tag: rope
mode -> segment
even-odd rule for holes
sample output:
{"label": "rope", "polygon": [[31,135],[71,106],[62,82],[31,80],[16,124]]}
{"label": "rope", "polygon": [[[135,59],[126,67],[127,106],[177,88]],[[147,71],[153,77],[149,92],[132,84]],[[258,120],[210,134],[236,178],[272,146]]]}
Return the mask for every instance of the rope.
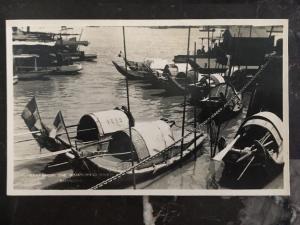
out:
{"label": "rope", "polygon": [[90,188],[91,189],[95,190],[101,188],[101,187],[110,183],[113,181],[118,179],[122,177],[128,173],[129,172],[144,164],[157,157],[163,154],[168,151],[182,140],[192,133],[193,132],[190,132],[183,137],[182,137],[176,141],[174,143],[163,150],[152,156],[145,159],[131,167],[120,173],[112,177],[107,179],[108,180],[103,181],[100,183]]}
{"label": "rope", "polygon": [[[124,171],[113,176],[109,178],[90,188],[91,189],[96,190],[124,176],[129,172],[144,164],[161,155],[168,151],[177,144],[192,133],[196,131],[201,131],[199,128],[198,129],[194,129],[190,131],[185,135],[163,150],[152,156],[145,159],[129,168]],[[237,96],[232,96],[221,108],[214,113],[207,119],[198,126],[200,127],[205,125],[209,122],[219,114],[225,108],[230,104],[230,102]],[[253,81],[264,71],[271,61],[269,59],[261,68],[252,78],[241,90],[240,93],[244,92]]]}

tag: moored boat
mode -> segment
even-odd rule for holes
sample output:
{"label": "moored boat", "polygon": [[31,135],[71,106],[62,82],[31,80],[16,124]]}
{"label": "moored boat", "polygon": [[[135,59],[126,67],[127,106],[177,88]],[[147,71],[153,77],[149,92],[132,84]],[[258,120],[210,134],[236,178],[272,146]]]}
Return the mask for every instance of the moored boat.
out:
{"label": "moored boat", "polygon": [[60,75],[74,75],[80,73],[80,72],[83,68],[81,64],[77,63],[73,63],[75,64],[65,65],[63,65],[54,67],[54,68],[51,73],[51,74]]}
{"label": "moored boat", "polygon": [[97,54],[89,53],[84,53],[83,60],[86,61],[95,61],[97,58]]}
{"label": "moored boat", "polygon": [[265,182],[276,175],[277,175],[282,171],[284,164],[283,137],[283,123],[281,119],[273,113],[265,111],[264,112],[260,112],[249,117],[244,121],[238,130],[234,139],[221,151],[213,158],[218,161],[223,160],[225,163],[225,167],[223,172],[224,178],[236,181],[240,181],[250,179],[249,185],[262,180]]}
{"label": "moored boat", "polygon": [[[205,120],[208,118],[215,112],[221,108],[224,109],[213,119],[218,125],[225,121],[231,118],[240,112],[243,107],[242,95],[235,90],[233,86],[227,83],[221,83],[210,89],[206,97],[200,100],[198,103],[202,110],[199,116],[199,123]],[[226,105],[225,107],[225,103],[229,103]]]}
{"label": "moored boat", "polygon": [[46,74],[47,76],[51,70],[45,67],[38,67],[37,62],[37,58],[39,58],[39,55],[33,54],[20,54],[18,55],[14,55],[14,76],[18,76],[18,80],[29,80],[44,79]]}
{"label": "moored boat", "polygon": [[15,74],[18,78],[18,80],[32,80],[45,79],[45,76],[50,75],[48,74],[52,71],[48,69],[43,69],[45,70],[33,71],[26,71],[15,73]]}
{"label": "moored boat", "polygon": [[[61,112],[58,113],[51,128],[46,127],[41,121],[34,97],[27,105],[22,115],[25,122],[37,141],[41,145],[45,143],[49,144],[42,146],[54,152],[50,156],[61,155],[63,153],[65,162],[59,162],[57,166],[54,162],[47,165],[52,168],[67,163],[71,165],[75,173],[79,172],[82,174],[93,175],[96,179],[104,180],[121,173],[126,173],[117,183],[121,185],[128,185],[132,181],[133,175],[131,167],[135,167],[134,175],[137,182],[164,171],[173,165],[180,162],[193,153],[200,147],[206,135],[201,132],[190,132],[185,135],[183,139],[183,145],[181,145],[181,131],[176,128],[173,121],[161,120],[146,122],[135,122],[132,116],[124,107],[111,110],[87,114],[82,116],[78,124],[74,125],[66,126],[63,118]],[[42,158],[44,154],[40,154],[35,157]],[[57,147],[57,150],[48,148],[50,144],[52,148]],[[76,133],[75,137],[70,136],[71,133]],[[70,131],[74,127],[76,131]],[[45,154],[47,158],[50,154]]]}
{"label": "moored boat", "polygon": [[[85,172],[95,174],[98,179],[103,180],[108,179],[116,174],[127,173],[114,184],[122,185],[131,184],[133,177],[132,167],[135,166],[134,175],[137,182],[146,179],[150,176],[153,176],[160,172],[181,161],[193,152],[197,150],[202,143],[206,136],[202,133],[198,133],[195,138],[192,132],[184,138],[183,151],[181,152],[180,136],[182,132],[173,132],[171,123],[162,120],[147,122],[137,122],[131,129],[131,139],[129,129],[120,130],[112,134],[109,139],[101,142],[101,146],[97,145],[91,146],[87,148],[82,148],[79,154],[81,159],[75,165],[76,172]],[[196,141],[196,149],[194,144]]]}
{"label": "moored boat", "polygon": [[165,66],[162,76],[160,79],[162,85],[167,92],[168,93],[174,95],[181,95],[185,92],[187,91],[185,87],[185,85],[187,85],[193,81],[194,79],[195,73],[192,69],[190,65],[188,65],[188,72],[186,75],[186,68],[187,64],[185,63],[181,63],[177,64],[169,64]]}
{"label": "moored boat", "polygon": [[127,71],[125,67],[126,66],[122,66],[113,61],[112,62],[113,64],[119,73],[120,73],[127,78],[131,80],[145,80],[150,79],[149,72],[143,71],[131,70],[133,69],[127,68]]}
{"label": "moored boat", "polygon": [[197,82],[196,83],[188,84],[187,89],[191,96],[190,99],[191,103],[196,103],[208,95],[209,90],[219,84],[224,83],[225,83],[225,81],[222,75],[218,74],[209,74],[211,75],[203,74],[198,74]]}

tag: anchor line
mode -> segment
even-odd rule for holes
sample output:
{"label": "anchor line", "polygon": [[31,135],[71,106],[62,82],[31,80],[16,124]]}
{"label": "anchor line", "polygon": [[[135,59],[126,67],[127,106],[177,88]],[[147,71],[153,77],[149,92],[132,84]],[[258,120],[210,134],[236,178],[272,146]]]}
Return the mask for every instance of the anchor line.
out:
{"label": "anchor line", "polygon": [[[171,145],[161,151],[150,157],[149,157],[134,165],[124,171],[117,174],[101,182],[90,188],[90,189],[95,190],[96,190],[116,180],[121,178],[127,174],[131,171],[142,165],[159,156],[165,153],[192,133],[196,131],[204,132],[199,129],[192,129],[185,135],[176,141]],[[229,105],[231,101],[236,97],[234,96],[233,96],[225,103],[223,107],[221,107],[207,119],[198,126],[200,127],[205,125],[220,113],[222,112],[225,107]],[[269,59],[252,78],[248,83],[246,83],[244,87],[240,90],[240,93],[243,93],[248,87],[265,69],[268,65],[269,65],[270,61]]]}

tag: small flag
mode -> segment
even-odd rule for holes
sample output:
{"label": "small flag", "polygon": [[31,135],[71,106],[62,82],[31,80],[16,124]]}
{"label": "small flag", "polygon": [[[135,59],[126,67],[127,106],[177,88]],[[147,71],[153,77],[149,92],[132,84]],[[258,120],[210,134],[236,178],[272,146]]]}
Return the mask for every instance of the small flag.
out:
{"label": "small flag", "polygon": [[44,129],[41,123],[41,119],[39,114],[37,104],[34,96],[28,103],[25,107],[23,111],[21,116],[26,124],[30,131],[35,131]]}
{"label": "small flag", "polygon": [[68,132],[66,127],[64,121],[61,111],[60,110],[57,114],[53,123],[53,128],[51,131],[49,136],[52,138],[58,139],[60,141],[65,144],[67,144],[71,145],[68,135]]}

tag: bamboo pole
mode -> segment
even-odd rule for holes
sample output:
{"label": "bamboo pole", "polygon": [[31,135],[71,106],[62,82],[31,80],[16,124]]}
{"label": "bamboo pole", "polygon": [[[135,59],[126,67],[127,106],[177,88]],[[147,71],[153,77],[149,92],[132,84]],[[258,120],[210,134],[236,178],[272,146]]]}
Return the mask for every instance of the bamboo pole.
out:
{"label": "bamboo pole", "polygon": [[[132,140],[132,136],[130,120],[129,121],[129,128],[130,144],[131,150],[130,148],[131,154],[131,162],[132,166],[134,166],[134,154]],[[123,45],[124,49],[125,65],[125,70],[127,74],[127,61],[126,44],[125,32],[125,28],[124,26],[122,27],[123,33]],[[129,93],[129,89],[128,80],[126,76],[126,85],[127,103],[127,107],[129,114],[130,112],[130,104]],[[132,169],[133,177],[133,189],[136,189],[136,185],[135,172],[134,168]]]}
{"label": "bamboo pole", "polygon": [[[188,72],[189,56],[190,39],[190,26],[188,29],[188,36],[187,53],[187,59],[188,59],[186,63],[186,75],[185,79],[184,94],[184,100],[183,109],[182,126],[182,137],[184,137],[184,133],[185,129],[184,130],[185,125],[185,121],[186,107],[186,95],[187,79]],[[183,150],[184,139],[182,139],[181,142],[181,148],[180,157],[184,156],[183,155],[183,152],[184,148]]]}
{"label": "bamboo pole", "polygon": [[[210,47],[209,48],[210,42],[209,43],[210,37],[210,28],[209,25],[207,30],[208,38],[208,68],[209,84],[209,92],[208,96],[209,106],[209,113],[210,111],[209,116],[212,112],[211,111],[211,95],[210,91],[211,87],[211,81],[210,64],[210,57],[211,51],[209,51]],[[210,141],[210,145],[211,157],[212,155],[213,148],[212,143],[212,130],[211,121],[210,120],[208,125],[209,127]]]}
{"label": "bamboo pole", "polygon": [[[197,112],[196,107],[196,103],[194,106],[193,112],[194,110],[194,148],[196,149],[197,146],[196,141],[196,133],[197,135],[196,126],[197,126],[196,122]],[[196,57],[197,51],[196,53],[197,49],[196,42],[194,42],[194,60],[196,64]],[[197,77],[197,73],[195,69],[194,71],[194,85],[196,88]],[[196,152],[195,151],[195,160],[197,156]]]}

